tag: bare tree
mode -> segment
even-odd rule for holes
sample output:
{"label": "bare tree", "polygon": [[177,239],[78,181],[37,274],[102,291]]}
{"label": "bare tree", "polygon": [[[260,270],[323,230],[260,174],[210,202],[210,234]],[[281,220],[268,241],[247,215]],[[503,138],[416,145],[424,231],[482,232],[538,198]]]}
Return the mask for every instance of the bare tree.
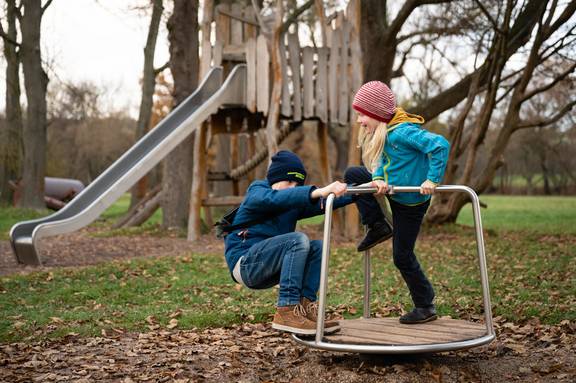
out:
{"label": "bare tree", "polygon": [[39,0],[22,0],[23,14],[18,12],[17,16],[20,22],[22,35],[21,50],[20,48],[27,102],[26,116],[23,133],[24,158],[22,168],[22,197],[19,202],[20,206],[36,208],[44,208],[44,182],[46,163],[46,143],[47,109],[46,96],[48,77],[43,68],[40,42],[41,30],[41,22],[43,14],[53,0],[49,0],[43,5]]}
{"label": "bare tree", "polygon": [[[135,141],[139,140],[148,131],[152,114],[153,100],[154,91],[156,83],[156,76],[168,66],[166,65],[156,69],[154,67],[154,60],[157,38],[161,19],[163,11],[163,0],[151,0],[152,6],[152,11],[146,44],[144,50],[144,63],[142,83],[142,92],[139,113],[135,135]],[[145,176],[132,188],[131,195],[131,207],[135,205],[143,198],[146,193],[147,187],[147,176]]]}
{"label": "bare tree", "polygon": [[[570,95],[538,116],[530,116],[525,110],[531,102],[566,80],[576,69],[576,58],[574,54],[576,24],[564,26],[571,18],[576,8],[576,1],[572,1],[562,9],[558,9],[558,3],[554,1],[541,7],[537,15],[537,23],[533,26],[534,35],[527,47],[526,60],[523,70],[508,69],[509,73],[505,73],[507,57],[506,50],[513,42],[514,35],[509,27],[512,16],[516,11],[514,2],[508,1],[499,20],[486,11],[488,17],[492,18],[496,27],[489,56],[489,65],[485,74],[476,73],[477,77],[484,76],[486,84],[469,93],[469,102],[473,103],[477,98],[482,100],[483,105],[477,117],[465,124],[467,110],[460,119],[460,124],[451,131],[451,160],[444,182],[470,185],[479,193],[486,191],[491,185],[497,170],[502,166],[504,154],[514,132],[524,129],[549,126],[561,120],[576,104],[576,98]],[[455,221],[460,210],[467,200],[461,193],[438,198],[428,215],[428,220],[439,223]],[[494,143],[487,148],[488,158],[481,168],[478,167],[477,154],[490,127],[496,131]],[[496,125],[492,117],[498,106],[504,99],[507,103],[501,122]],[[545,83],[539,84],[533,80],[537,71],[546,68],[549,78]],[[455,160],[465,154],[464,168],[461,175],[457,178],[455,168]]]}
{"label": "bare tree", "polygon": [[0,21],[0,35],[3,39],[4,53],[7,65],[6,70],[6,117],[5,126],[0,129],[0,203],[11,203],[12,193],[8,182],[11,180],[17,180],[20,176],[20,165],[23,154],[22,151],[22,133],[23,127],[22,112],[20,102],[21,89],[20,88],[20,78],[19,74],[20,62],[19,52],[20,46],[18,42],[17,27],[17,17],[18,11],[15,0],[6,0],[6,15],[7,27],[6,31]]}
{"label": "bare tree", "polygon": [[[175,0],[173,13],[168,20],[168,25],[170,48],[170,68],[174,81],[174,100],[176,105],[183,101],[197,87],[199,66],[198,15],[198,0]],[[193,135],[180,144],[164,161],[163,195],[161,205],[163,209],[163,226],[186,228],[189,209],[189,194],[191,186],[193,150]]]}

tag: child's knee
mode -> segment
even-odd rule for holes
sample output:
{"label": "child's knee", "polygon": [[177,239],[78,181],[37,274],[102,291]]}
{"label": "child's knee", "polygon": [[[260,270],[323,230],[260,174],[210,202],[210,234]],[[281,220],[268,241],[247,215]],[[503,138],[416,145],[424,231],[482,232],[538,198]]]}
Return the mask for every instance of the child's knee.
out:
{"label": "child's knee", "polygon": [[362,167],[356,166],[351,166],[353,167],[349,167],[345,170],[344,177],[345,182],[350,184],[352,183],[356,183],[361,182],[359,178],[362,178]]}
{"label": "child's knee", "polygon": [[303,233],[299,232],[293,232],[292,235],[293,245],[296,246],[301,247],[305,250],[308,251],[310,248],[310,241],[307,235]]}

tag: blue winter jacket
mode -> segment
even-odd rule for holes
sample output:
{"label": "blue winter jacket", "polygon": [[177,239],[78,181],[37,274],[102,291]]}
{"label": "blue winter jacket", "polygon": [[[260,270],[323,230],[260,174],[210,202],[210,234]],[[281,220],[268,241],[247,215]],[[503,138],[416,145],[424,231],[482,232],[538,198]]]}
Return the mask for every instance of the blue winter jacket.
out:
{"label": "blue winter jacket", "polygon": [[[238,259],[245,254],[251,246],[265,239],[295,231],[297,221],[304,218],[324,214],[324,201],[320,199],[313,200],[309,197],[316,186],[299,186],[292,188],[280,190],[273,190],[267,180],[257,180],[250,185],[235,217],[233,224],[251,221],[261,216],[270,217],[262,222],[245,229],[238,229],[228,234],[225,239],[225,255],[228,266],[231,272]],[[334,209],[354,202],[351,196],[343,196],[335,199]]]}
{"label": "blue winter jacket", "polygon": [[[448,141],[440,135],[429,132],[416,123],[400,123],[389,128],[380,164],[371,176],[373,180],[385,180],[389,185],[398,186],[419,186],[427,179],[437,184],[441,182],[444,174],[448,158],[450,145]],[[412,205],[421,204],[432,197],[418,193],[399,193],[389,196],[395,201],[405,205]]]}

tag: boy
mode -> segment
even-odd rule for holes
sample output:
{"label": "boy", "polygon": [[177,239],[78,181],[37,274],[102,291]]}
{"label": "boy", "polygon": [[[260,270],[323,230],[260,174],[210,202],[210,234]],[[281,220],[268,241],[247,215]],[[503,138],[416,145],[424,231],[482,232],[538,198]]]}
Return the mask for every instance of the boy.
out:
{"label": "boy", "polygon": [[[312,335],[316,333],[316,295],[319,285],[322,243],[318,240],[310,240],[305,234],[295,231],[296,224],[299,219],[323,214],[323,200],[332,192],[338,197],[335,201],[334,208],[340,207],[353,202],[351,196],[344,196],[347,187],[345,183],[336,181],[322,188],[311,186],[304,186],[306,171],[299,157],[292,152],[283,150],[275,154],[268,169],[266,179],[253,182],[249,187],[232,224],[242,226],[227,235],[225,241],[225,257],[234,281],[252,289],[267,289],[279,283],[277,310],[272,323],[272,328],[304,335]],[[340,329],[337,321],[325,321],[325,332],[330,333]]]}

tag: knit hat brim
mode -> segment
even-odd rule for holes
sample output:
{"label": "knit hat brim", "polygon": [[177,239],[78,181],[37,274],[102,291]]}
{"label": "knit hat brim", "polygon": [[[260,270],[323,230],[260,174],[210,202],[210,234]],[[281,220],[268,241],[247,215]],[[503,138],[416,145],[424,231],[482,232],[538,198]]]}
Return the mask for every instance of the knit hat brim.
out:
{"label": "knit hat brim", "polygon": [[394,114],[382,116],[380,116],[369,111],[359,106],[360,105],[353,104],[352,107],[358,112],[365,115],[370,117],[378,121],[386,123],[390,122],[394,116]]}

